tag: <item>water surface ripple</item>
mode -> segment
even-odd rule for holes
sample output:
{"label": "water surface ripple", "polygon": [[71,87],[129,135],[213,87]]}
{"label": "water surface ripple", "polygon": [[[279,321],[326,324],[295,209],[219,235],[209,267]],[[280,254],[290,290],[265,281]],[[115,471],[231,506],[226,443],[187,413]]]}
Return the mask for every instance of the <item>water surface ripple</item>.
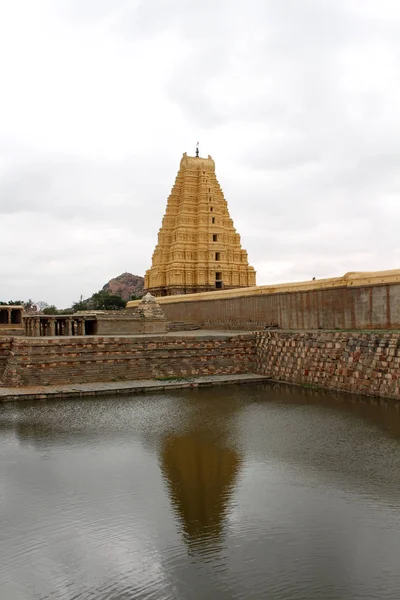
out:
{"label": "water surface ripple", "polygon": [[253,599],[284,600],[399,600],[400,594],[400,408],[392,404],[355,401],[352,397],[274,385],[248,385],[181,391],[165,394],[32,404],[8,404],[0,407],[0,600],[232,600]]}

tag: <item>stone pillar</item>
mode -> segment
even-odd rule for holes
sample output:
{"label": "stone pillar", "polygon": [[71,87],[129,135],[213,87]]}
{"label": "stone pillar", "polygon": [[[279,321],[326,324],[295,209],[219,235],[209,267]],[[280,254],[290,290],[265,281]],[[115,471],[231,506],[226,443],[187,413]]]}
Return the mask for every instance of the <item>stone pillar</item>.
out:
{"label": "stone pillar", "polygon": [[11,309],[8,309],[8,324],[11,324]]}
{"label": "stone pillar", "polygon": [[49,335],[51,336],[55,336],[55,318],[50,318],[49,321]]}
{"label": "stone pillar", "polygon": [[67,318],[65,322],[65,335],[67,336],[71,336],[71,319],[69,318]]}
{"label": "stone pillar", "polygon": [[83,335],[84,330],[83,325],[83,319],[77,319],[76,322],[76,335],[80,336]]}

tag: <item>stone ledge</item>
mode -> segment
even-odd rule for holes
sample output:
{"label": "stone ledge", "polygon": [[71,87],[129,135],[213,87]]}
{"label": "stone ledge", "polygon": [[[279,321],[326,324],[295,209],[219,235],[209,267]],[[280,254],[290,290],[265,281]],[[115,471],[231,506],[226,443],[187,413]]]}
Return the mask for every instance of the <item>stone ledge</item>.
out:
{"label": "stone ledge", "polygon": [[90,397],[117,394],[127,394],[163,391],[172,389],[195,388],[209,386],[235,384],[262,383],[271,380],[267,376],[250,373],[242,374],[200,376],[196,377],[146,380],[134,381],[106,382],[49,386],[36,386],[8,388],[0,388],[0,402],[27,400],[41,400],[80,397]]}
{"label": "stone ledge", "polygon": [[[241,298],[292,293],[299,292],[325,290],[339,288],[345,288],[349,289],[363,287],[369,288],[374,286],[400,284],[400,269],[393,270],[370,272],[350,272],[340,277],[320,279],[308,281],[283,283],[271,285],[244,287],[239,287],[231,289],[205,292],[158,297],[157,301],[160,305],[180,303],[186,303],[204,301],[227,300]],[[139,300],[127,302],[127,308],[132,309],[139,305]]]}

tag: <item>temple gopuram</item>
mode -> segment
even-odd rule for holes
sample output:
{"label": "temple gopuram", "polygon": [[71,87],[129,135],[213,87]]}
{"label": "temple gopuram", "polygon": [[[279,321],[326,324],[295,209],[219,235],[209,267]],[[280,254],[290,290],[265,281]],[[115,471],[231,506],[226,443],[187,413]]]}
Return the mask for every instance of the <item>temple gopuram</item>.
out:
{"label": "temple gopuram", "polygon": [[145,290],[156,296],[196,293],[218,289],[227,289],[256,286],[255,268],[249,266],[247,252],[242,248],[240,236],[236,231],[228,210],[228,206],[215,174],[215,163],[211,156],[201,158],[196,148],[196,156],[192,157],[184,153],[180,164],[180,168],[167,203],[167,207],[158,236],[158,242],[152,257],[152,265],[145,275]]}

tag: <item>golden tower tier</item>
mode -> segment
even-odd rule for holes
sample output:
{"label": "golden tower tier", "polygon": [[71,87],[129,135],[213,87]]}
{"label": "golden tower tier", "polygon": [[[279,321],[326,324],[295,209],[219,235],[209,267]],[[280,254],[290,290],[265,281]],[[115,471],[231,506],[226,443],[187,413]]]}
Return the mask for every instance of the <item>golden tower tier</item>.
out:
{"label": "golden tower tier", "polygon": [[166,211],[158,235],[158,242],[152,257],[152,267],[146,272],[144,288],[155,296],[161,296],[254,286],[256,285],[254,268],[248,264],[247,252],[241,247],[240,235],[236,231],[228,210],[228,206],[215,174],[215,164],[213,158],[190,157],[184,153],[180,164],[180,168],[167,203]]}

